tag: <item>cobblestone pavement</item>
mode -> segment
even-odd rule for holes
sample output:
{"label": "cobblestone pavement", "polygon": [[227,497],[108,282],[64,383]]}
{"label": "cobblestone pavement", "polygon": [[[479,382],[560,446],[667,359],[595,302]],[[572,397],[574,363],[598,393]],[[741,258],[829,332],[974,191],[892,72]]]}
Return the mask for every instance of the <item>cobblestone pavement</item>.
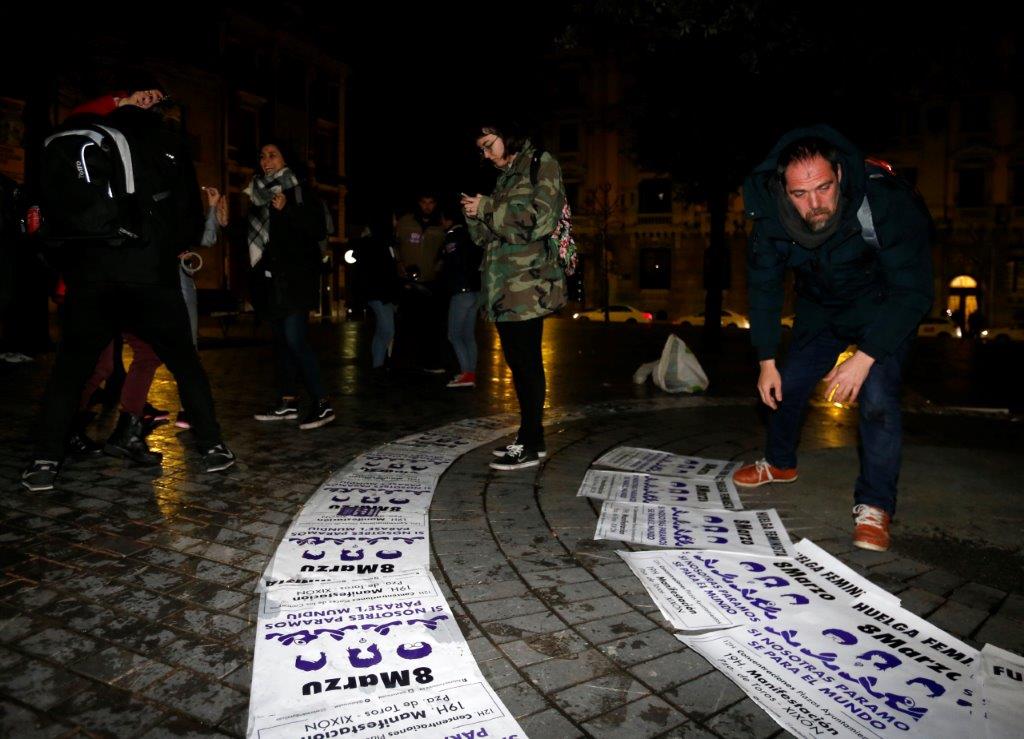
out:
{"label": "cobblestone pavement", "polygon": [[[242,736],[245,727],[257,600],[252,588],[289,520],[329,473],[372,445],[453,420],[514,409],[510,379],[489,333],[481,349],[480,389],[446,392],[441,378],[408,373],[383,382],[369,379],[359,325],[349,324],[316,331],[340,421],[315,433],[249,419],[269,401],[269,349],[261,344],[204,351],[227,440],[242,461],[224,477],[201,474],[187,433],[164,425],[150,439],[164,454],[163,470],[153,472],[101,457],[69,465],[55,493],[29,495],[17,484],[48,363],[3,368],[0,467],[4,492],[0,511],[0,735],[16,737],[129,736]],[[614,553],[625,545],[592,540],[598,507],[574,495],[585,470],[599,454],[621,443],[747,461],[759,456],[762,433],[748,392],[737,397],[686,403],[670,410],[599,416],[550,428],[546,464],[516,473],[493,473],[487,446],[463,456],[441,479],[431,511],[432,566],[486,675],[530,737],[782,736],[775,724],[705,661],[677,641],[640,584]],[[1024,647],[1019,466],[1024,435],[1018,423],[909,413],[901,505],[894,550],[881,555],[852,549],[849,543],[849,489],[856,469],[855,422],[848,409],[813,409],[804,435],[800,482],[777,491],[743,494],[745,507],[776,506],[794,539],[806,536],[903,599],[904,606],[975,645],[989,642],[1020,652]],[[561,407],[614,398],[648,397],[655,391],[630,385],[634,365],[658,352],[654,341],[619,341],[620,334],[595,332],[576,337],[555,324],[545,345],[553,405]],[[161,371],[154,397],[158,405],[175,407],[174,383]],[[750,386],[749,367],[725,372],[725,394]]]}

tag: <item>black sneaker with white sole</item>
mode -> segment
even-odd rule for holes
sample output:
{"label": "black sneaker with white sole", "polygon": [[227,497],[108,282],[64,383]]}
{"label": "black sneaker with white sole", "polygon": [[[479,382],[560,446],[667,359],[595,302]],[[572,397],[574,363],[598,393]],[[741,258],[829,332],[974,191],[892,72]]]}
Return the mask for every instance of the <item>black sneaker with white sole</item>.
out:
{"label": "black sneaker with white sole", "polygon": [[[492,454],[496,457],[504,457],[512,446],[518,445],[518,438],[517,440],[508,445],[496,447],[492,450]],[[542,459],[546,457],[547,453],[545,448],[541,448],[537,450],[537,456]]]}
{"label": "black sneaker with white sole", "polygon": [[517,444],[513,444],[508,446],[507,450],[503,457],[490,463],[491,469],[504,470],[515,470],[539,465],[540,461],[538,452],[527,450],[524,446]]}
{"label": "black sneaker with white sole", "polygon": [[254,419],[258,421],[265,422],[292,420],[298,419],[298,407],[295,398],[282,398],[279,405],[274,409],[265,413],[255,414]]}
{"label": "black sneaker with white sole", "polygon": [[223,471],[233,466],[236,461],[236,456],[223,443],[219,443],[203,451],[203,464],[205,472],[211,473]]}
{"label": "black sneaker with white sole", "polygon": [[48,491],[53,489],[59,474],[61,465],[60,461],[38,459],[33,461],[24,471],[22,475],[22,485],[28,490],[32,492]]}
{"label": "black sneaker with white sole", "polygon": [[332,422],[335,420],[335,415],[330,403],[327,399],[322,399],[312,406],[310,410],[299,425],[300,430],[310,430],[319,428]]}

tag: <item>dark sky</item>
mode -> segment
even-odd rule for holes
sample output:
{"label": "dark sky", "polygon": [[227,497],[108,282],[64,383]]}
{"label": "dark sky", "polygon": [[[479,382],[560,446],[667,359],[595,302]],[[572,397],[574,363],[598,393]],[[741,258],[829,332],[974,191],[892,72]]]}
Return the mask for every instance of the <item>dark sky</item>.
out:
{"label": "dark sky", "polygon": [[[519,119],[542,118],[545,112],[538,104],[540,80],[549,73],[544,56],[572,18],[573,3],[527,1],[511,3],[338,3],[334,5],[294,2],[252,3],[242,7],[283,28],[313,35],[327,51],[347,61],[352,71],[348,121],[349,171],[354,200],[408,199],[418,187],[436,188],[443,194],[486,189],[490,171],[479,167],[468,132],[483,114],[512,111]],[[934,5],[918,10],[918,4],[866,0],[845,5],[805,2],[781,3],[824,39],[829,53],[802,58],[792,71],[793,84],[799,86],[808,69],[826,80],[832,68],[845,85],[841,101],[829,84],[807,87],[807,109],[861,108],[884,129],[890,119],[889,88],[914,78],[947,84],[950,96],[962,93],[965,84],[957,80],[979,57],[970,47],[986,47],[1006,16],[989,11],[995,3],[974,2],[950,16]],[[186,0],[170,4],[117,3],[57,10],[52,3],[7,11],[5,43],[0,46],[2,92],[12,76],[23,81],[42,68],[81,64],[72,50],[94,34],[123,39],[126,48],[141,48],[151,55],[193,61],[211,53],[209,39],[216,38],[214,3]],[[713,116],[725,97],[746,95],[711,65],[696,65],[665,75],[664,92],[687,101],[689,75],[704,76],[701,99],[692,101],[695,115]],[[861,58],[872,60],[876,71],[858,72]],[[750,111],[751,126],[757,126],[758,111]],[[648,0],[622,0],[640,7]]]}

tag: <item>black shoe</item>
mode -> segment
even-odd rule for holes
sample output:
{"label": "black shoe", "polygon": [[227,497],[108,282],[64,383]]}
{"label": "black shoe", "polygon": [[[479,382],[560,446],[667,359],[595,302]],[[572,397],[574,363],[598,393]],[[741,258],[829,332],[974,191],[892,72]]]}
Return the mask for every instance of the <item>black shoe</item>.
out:
{"label": "black shoe", "polygon": [[270,421],[293,420],[298,419],[298,408],[295,398],[282,398],[278,407],[268,412],[254,415],[255,420],[265,422]]}
{"label": "black shoe", "polygon": [[67,440],[66,451],[69,456],[77,457],[94,455],[102,452],[103,445],[90,438],[86,430],[89,425],[95,418],[96,414],[87,410],[81,410],[76,415],[73,428]]}
{"label": "black shoe", "polygon": [[[511,444],[497,447],[492,450],[492,454],[496,457],[504,457],[512,446],[518,445],[518,438]],[[536,451],[538,457],[542,459],[546,457],[547,455],[546,449],[542,447]]]}
{"label": "black shoe", "polygon": [[309,430],[318,428],[328,424],[335,420],[335,415],[330,403],[327,399],[320,399],[315,406],[311,406],[310,410],[298,427],[302,430]]}
{"label": "black shoe", "polygon": [[506,453],[503,457],[490,463],[491,469],[504,470],[515,470],[539,465],[539,455],[536,451],[528,450],[520,444],[513,444],[508,446]]}
{"label": "black shoe", "polygon": [[167,421],[170,417],[170,411],[156,408],[147,402],[144,406],[142,417],[143,421],[150,423],[157,421]]}
{"label": "black shoe", "polygon": [[223,443],[219,443],[203,451],[203,463],[205,472],[210,473],[223,471],[233,466],[237,460],[235,456]]}
{"label": "black shoe", "polygon": [[22,485],[28,490],[32,492],[48,491],[53,489],[59,474],[61,466],[59,461],[36,459],[24,471],[22,475]]}
{"label": "black shoe", "polygon": [[162,461],[162,453],[151,451],[145,441],[145,429],[141,418],[126,412],[122,412],[119,417],[117,426],[103,448],[104,453],[114,457],[128,459],[139,465],[150,466],[160,465]]}
{"label": "black shoe", "polygon": [[76,430],[69,436],[67,444],[67,455],[76,457],[89,456],[100,454],[103,450],[103,445],[90,438],[86,433]]}

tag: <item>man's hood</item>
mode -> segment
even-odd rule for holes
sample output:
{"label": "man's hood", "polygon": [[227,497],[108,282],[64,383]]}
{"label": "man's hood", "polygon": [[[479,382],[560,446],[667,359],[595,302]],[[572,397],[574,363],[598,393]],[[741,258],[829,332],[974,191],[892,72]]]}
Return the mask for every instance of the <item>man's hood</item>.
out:
{"label": "man's hood", "polygon": [[777,206],[769,184],[775,178],[779,155],[786,146],[801,138],[816,137],[826,140],[838,149],[841,171],[840,190],[849,203],[860,203],[864,194],[866,177],[864,165],[864,154],[844,136],[828,125],[819,124],[812,126],[794,129],[782,136],[762,163],[755,168],[744,183],[744,206],[747,217],[755,220],[777,216]]}

